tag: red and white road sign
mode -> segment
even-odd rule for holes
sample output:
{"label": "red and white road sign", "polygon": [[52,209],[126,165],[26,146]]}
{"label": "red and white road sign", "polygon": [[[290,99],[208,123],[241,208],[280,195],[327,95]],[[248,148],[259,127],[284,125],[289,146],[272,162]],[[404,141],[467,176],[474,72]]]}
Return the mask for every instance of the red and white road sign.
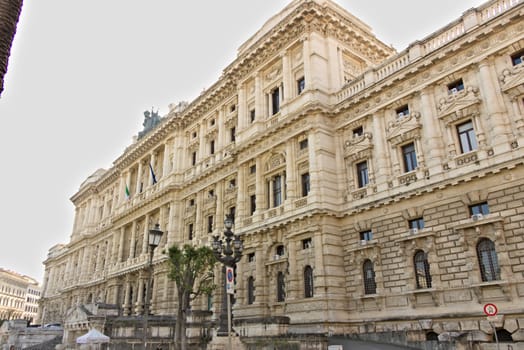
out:
{"label": "red and white road sign", "polygon": [[493,316],[497,315],[498,311],[498,309],[495,304],[491,303],[486,303],[483,308],[484,312],[487,316]]}

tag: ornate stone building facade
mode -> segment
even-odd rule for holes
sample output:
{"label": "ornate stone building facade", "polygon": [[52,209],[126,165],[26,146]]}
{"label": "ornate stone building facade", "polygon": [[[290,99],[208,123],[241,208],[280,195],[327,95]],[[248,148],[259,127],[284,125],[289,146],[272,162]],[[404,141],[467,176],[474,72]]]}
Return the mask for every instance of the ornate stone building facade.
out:
{"label": "ornate stone building facade", "polygon": [[35,322],[38,314],[38,306],[41,290],[40,286],[37,281],[30,277],[8,270],[0,268],[0,320],[10,320],[23,319],[27,321]]}
{"label": "ornate stone building facade", "polygon": [[[336,344],[348,336],[372,339],[389,334],[389,341],[415,345],[438,339],[471,344],[493,342],[495,329],[500,340],[524,342],[524,27],[522,3],[516,0],[495,0],[468,11],[452,23],[398,53],[374,37],[369,27],[329,0],[295,0],[238,49],[238,55],[215,84],[190,103],[173,106],[159,124],[127,148],[110,169],[96,171],[71,198],[77,210],[70,242],[51,248],[46,264],[43,322],[62,322],[67,310],[76,305],[100,302],[119,305],[121,316],[143,314],[147,276],[147,231],[157,222],[166,233],[155,252],[151,308],[154,315],[174,315],[176,305],[175,288],[167,276],[166,256],[161,252],[173,244],[190,243],[203,246],[222,231],[224,214],[235,214],[234,231],[244,240],[244,256],[237,266],[235,328],[245,342],[262,337],[317,336]],[[193,309],[219,311],[220,290],[211,298],[194,303]],[[485,303],[495,303],[503,316],[489,323],[482,310]]]}

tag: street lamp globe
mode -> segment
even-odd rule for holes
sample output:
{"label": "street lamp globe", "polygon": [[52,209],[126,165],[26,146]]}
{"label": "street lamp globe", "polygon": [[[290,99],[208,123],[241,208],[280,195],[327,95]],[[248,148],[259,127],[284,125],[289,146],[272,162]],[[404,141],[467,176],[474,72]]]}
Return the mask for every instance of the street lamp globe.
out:
{"label": "street lamp globe", "polygon": [[155,227],[149,230],[149,245],[152,249],[156,248],[159,244],[163,234],[163,231],[160,230],[159,224],[156,224]]}

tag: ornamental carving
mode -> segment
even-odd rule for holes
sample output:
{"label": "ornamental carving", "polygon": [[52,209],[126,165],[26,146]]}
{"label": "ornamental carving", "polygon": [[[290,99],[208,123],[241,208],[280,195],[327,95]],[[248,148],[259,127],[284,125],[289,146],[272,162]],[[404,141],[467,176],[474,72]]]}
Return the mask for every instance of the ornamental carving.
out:
{"label": "ornamental carving", "polygon": [[344,141],[344,147],[346,156],[352,156],[353,158],[356,156],[356,159],[360,159],[363,157],[355,155],[366,153],[370,152],[373,147],[372,141],[372,133],[366,132],[361,135],[356,136],[351,139]]}
{"label": "ornamental carving", "polygon": [[[475,87],[469,86],[462,90],[451,94],[445,98],[441,98],[437,106],[439,118],[443,119],[448,124],[447,118],[454,113],[458,113],[462,110],[467,109],[467,108],[481,103],[481,99],[479,97],[479,90]],[[474,108],[478,110],[478,107]]]}
{"label": "ornamental carving", "polygon": [[411,140],[420,138],[420,131],[421,127],[420,118],[420,113],[416,112],[413,112],[405,116],[398,118],[394,121],[389,122],[386,130],[387,132],[386,134],[387,138],[393,146],[396,146],[403,142],[407,140]]}
{"label": "ornamental carving", "polygon": [[270,171],[279,167],[285,164],[285,159],[284,155],[279,153],[280,154],[275,154],[270,157],[266,165],[266,171]]}
{"label": "ornamental carving", "polygon": [[524,94],[524,63],[519,65],[515,66],[511,69],[504,69],[501,76],[499,78],[501,85],[502,91],[509,93],[512,98],[519,95]]}

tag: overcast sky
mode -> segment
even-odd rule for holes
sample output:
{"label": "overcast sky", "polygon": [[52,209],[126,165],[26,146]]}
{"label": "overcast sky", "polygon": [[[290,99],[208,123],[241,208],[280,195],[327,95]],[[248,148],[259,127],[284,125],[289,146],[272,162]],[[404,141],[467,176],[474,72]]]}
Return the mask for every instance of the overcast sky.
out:
{"label": "overcast sky", "polygon": [[[3,186],[0,196],[0,266],[43,281],[43,264],[49,248],[56,244],[69,242],[74,215],[74,207],[69,199],[87,177],[99,168],[108,168],[142,128],[143,112],[152,108],[165,115],[170,103],[194,100],[203,89],[213,84],[227,65],[234,60],[238,47],[259,29],[266,20],[286,6],[290,1],[278,0],[187,0],[25,0],[11,53],[4,91],[0,99],[1,134],[0,151],[3,166],[0,172],[0,182]],[[414,41],[423,38],[461,16],[465,10],[485,3],[478,0],[336,0],[340,5],[372,27],[377,37],[401,51]]]}

